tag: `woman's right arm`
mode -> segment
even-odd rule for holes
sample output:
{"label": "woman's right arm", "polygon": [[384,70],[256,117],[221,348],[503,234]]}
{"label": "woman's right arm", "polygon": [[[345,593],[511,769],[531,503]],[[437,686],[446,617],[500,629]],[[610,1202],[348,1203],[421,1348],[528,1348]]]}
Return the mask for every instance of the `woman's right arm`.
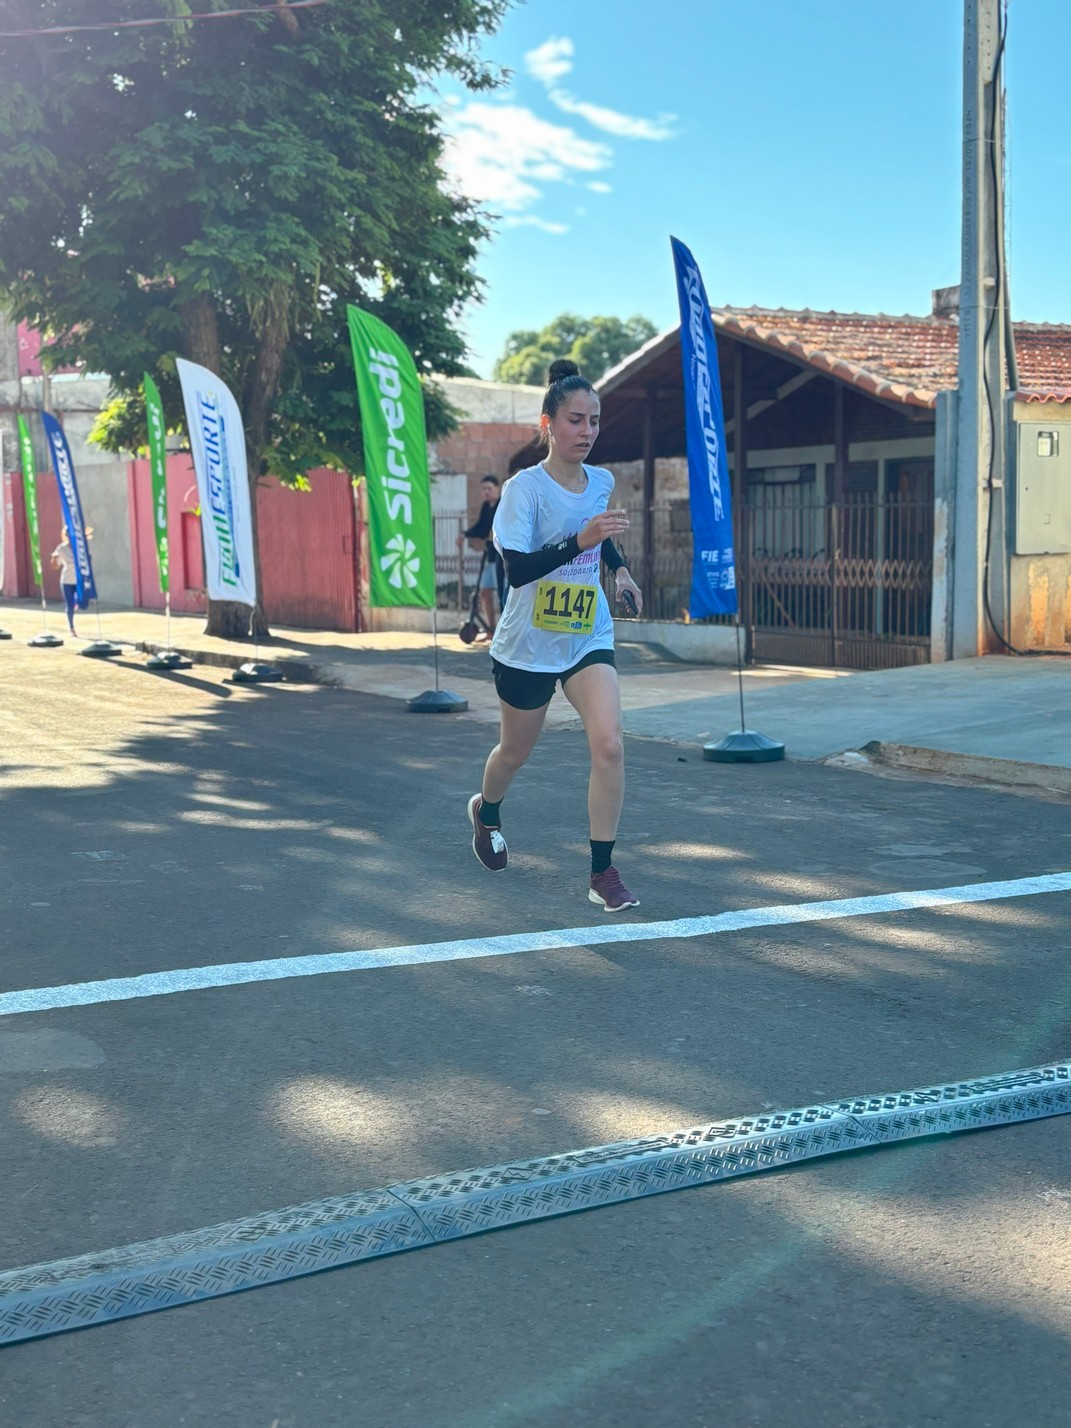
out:
{"label": "woman's right arm", "polygon": [[531,552],[525,552],[507,547],[502,548],[507,580],[511,588],[517,588],[534,582],[577,557],[580,552],[577,536],[573,536],[560,544]]}
{"label": "woman's right arm", "polygon": [[[593,518],[579,533],[556,545],[529,552],[510,545],[504,538],[501,544],[508,582],[513,589],[532,583],[574,559],[584,550],[600,546],[604,540],[610,540],[628,528],[629,524],[625,510],[608,510]],[[510,532],[518,523],[508,519],[502,529]],[[501,532],[496,518],[496,534]]]}

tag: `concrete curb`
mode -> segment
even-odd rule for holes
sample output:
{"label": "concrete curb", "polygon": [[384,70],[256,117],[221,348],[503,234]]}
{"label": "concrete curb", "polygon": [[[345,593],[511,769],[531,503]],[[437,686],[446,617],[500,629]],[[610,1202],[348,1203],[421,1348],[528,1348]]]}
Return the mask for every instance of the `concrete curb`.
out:
{"label": "concrete curb", "polygon": [[[331,672],[332,666],[322,666],[291,658],[274,658],[270,650],[261,649],[260,656],[263,662],[274,664],[282,673],[285,682],[320,685],[338,687],[343,684],[343,679]],[[171,648],[198,665],[236,670],[254,658],[252,647],[246,654],[238,655],[172,644]],[[163,643],[151,641],[137,641],[132,648],[149,655],[161,653],[169,647]]]}
{"label": "concrete curb", "polygon": [[1067,767],[1001,759],[981,755],[949,752],[880,741],[872,741],[861,747],[858,753],[879,764],[978,780],[994,784],[1031,787],[1071,794],[1071,768]]}

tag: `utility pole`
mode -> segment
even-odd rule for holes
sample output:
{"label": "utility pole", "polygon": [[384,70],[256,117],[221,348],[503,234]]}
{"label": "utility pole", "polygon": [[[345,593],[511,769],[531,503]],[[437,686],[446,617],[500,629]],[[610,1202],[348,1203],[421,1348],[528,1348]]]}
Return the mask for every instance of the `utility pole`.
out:
{"label": "utility pole", "polygon": [[1003,242],[1003,129],[1001,19],[1001,0],[964,0],[964,38],[962,253],[959,317],[958,405],[952,593],[952,658],[969,657],[1001,645],[985,609],[987,601],[995,628],[1003,634],[1007,616],[1006,545],[1004,522],[1006,342]]}

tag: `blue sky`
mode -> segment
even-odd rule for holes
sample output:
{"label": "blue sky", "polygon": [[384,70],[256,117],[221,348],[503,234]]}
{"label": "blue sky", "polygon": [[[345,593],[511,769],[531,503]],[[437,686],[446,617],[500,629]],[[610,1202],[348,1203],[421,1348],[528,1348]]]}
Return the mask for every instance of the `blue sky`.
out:
{"label": "blue sky", "polygon": [[[473,367],[486,377],[510,330],[540,327],[560,312],[647,316],[661,329],[677,320],[668,234],[692,247],[713,303],[897,313],[928,313],[931,289],[958,282],[962,0],[574,0],[570,5],[531,0],[512,9],[483,53],[513,73],[508,89],[476,97],[447,81],[438,91],[451,138],[448,154],[454,182],[500,216],[478,262],[487,293],[466,320]],[[1071,101],[1059,58],[1071,54],[1070,0],[1011,0],[1007,66],[1010,283],[1015,317],[1071,323]]]}

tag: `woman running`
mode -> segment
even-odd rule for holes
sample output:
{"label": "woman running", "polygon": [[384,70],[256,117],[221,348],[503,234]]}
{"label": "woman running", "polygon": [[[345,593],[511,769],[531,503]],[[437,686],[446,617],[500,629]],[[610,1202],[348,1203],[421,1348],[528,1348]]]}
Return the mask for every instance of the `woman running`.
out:
{"label": "woman running", "polygon": [[583,722],[591,756],[588,802],[591,846],[590,900],[615,913],[640,902],[623,884],[611,861],[623,799],[624,771],[620,700],[614,656],[613,619],[600,584],[600,559],[614,572],[619,601],[627,592],[637,613],[643,600],[612,541],[630,525],[623,509],[607,509],[615,480],[609,471],[583,463],[598,434],[600,406],[597,394],[572,361],[556,361],[551,367],[539,425],[548,453],[542,462],[515,475],[505,484],[492,529],[511,591],[490,648],[501,711],[501,738],[487,761],[481,791],[467,803],[475,855],[489,871],[505,870],[509,853],[501,829],[500,805],[514,777],[534,749],[558,681]]}

